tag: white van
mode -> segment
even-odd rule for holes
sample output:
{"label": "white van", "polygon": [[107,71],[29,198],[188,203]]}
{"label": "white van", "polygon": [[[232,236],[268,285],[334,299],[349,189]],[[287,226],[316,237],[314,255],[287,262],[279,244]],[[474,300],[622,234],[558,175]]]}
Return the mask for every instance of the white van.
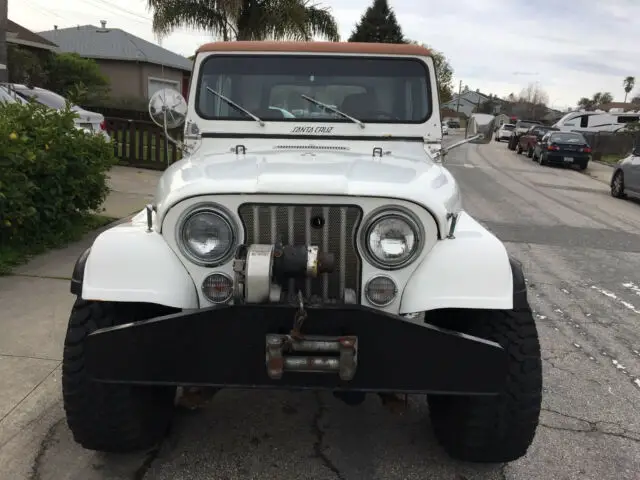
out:
{"label": "white van", "polygon": [[583,111],[576,111],[568,113],[552,126],[562,131],[571,131],[575,130],[586,131],[608,131],[612,132],[617,131],[623,128],[628,124],[640,121],[640,112],[617,112],[613,109],[608,112],[600,111],[589,112]]}

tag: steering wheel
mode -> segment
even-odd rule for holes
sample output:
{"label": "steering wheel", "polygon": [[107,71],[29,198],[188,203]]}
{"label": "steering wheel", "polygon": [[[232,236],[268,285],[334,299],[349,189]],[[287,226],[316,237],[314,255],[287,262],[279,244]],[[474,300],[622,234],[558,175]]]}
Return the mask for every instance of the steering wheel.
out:
{"label": "steering wheel", "polygon": [[374,116],[381,116],[389,118],[395,120],[400,121],[401,119],[400,118],[389,113],[385,111],[379,110],[370,110],[368,111],[367,112],[367,117],[369,117],[369,115]]}

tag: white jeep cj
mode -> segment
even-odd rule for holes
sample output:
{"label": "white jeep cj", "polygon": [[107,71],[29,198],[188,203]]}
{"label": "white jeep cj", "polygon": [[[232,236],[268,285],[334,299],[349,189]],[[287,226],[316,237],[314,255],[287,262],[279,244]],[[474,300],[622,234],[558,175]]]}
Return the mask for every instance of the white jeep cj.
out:
{"label": "white jeep cj", "polygon": [[493,116],[473,115],[464,140],[444,149],[434,62],[427,50],[416,45],[271,42],[222,42],[205,45],[197,52],[188,102],[176,91],[162,90],[151,99],[150,115],[167,130],[185,124],[184,159],[170,166],[160,179],[154,203],[127,222],[104,231],[76,262],[70,291],[78,297],[70,317],[64,352],[63,389],[67,421],[76,441],[86,448],[105,451],[129,451],[151,446],[163,436],[171,419],[177,387],[317,389],[331,391],[349,404],[361,403],[366,393],[426,394],[434,432],[447,452],[458,459],[485,462],[511,461],[525,455],[538,425],[542,389],[540,347],[520,264],[509,256],[503,244],[462,209],[460,191],[453,176],[441,163],[448,150],[464,143],[488,143],[493,133]]}

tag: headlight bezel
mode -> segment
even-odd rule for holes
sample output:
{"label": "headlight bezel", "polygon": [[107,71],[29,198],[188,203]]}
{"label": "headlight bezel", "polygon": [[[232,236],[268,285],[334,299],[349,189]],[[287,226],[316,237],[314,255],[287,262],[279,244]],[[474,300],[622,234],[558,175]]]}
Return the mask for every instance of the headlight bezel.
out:
{"label": "headlight bezel", "polygon": [[[425,231],[423,223],[417,215],[409,209],[405,207],[397,205],[380,207],[369,213],[363,221],[359,233],[360,250],[366,261],[378,269],[388,271],[399,270],[408,266],[414,262],[422,253],[425,243]],[[371,232],[378,222],[390,218],[398,218],[406,223],[413,231],[416,240],[414,249],[411,254],[400,262],[395,263],[385,263],[378,259],[369,248],[369,240]]]}
{"label": "headlight bezel", "polygon": [[[196,265],[209,268],[216,267],[228,262],[234,255],[240,238],[239,234],[240,230],[234,216],[227,208],[219,204],[211,202],[201,202],[192,206],[181,213],[176,224],[175,233],[175,241],[182,255]],[[217,258],[212,260],[205,259],[193,253],[189,248],[185,239],[185,228],[189,220],[195,216],[202,213],[208,213],[216,216],[224,222],[229,227],[231,239],[229,247],[225,253]]]}

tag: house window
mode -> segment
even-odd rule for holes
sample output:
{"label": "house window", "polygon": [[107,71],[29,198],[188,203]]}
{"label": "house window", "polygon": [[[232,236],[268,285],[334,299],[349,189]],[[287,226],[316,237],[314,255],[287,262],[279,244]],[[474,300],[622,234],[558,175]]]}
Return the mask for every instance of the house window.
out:
{"label": "house window", "polygon": [[165,88],[173,88],[179,92],[183,89],[181,89],[180,81],[152,77],[148,77],[148,99],[156,92]]}

